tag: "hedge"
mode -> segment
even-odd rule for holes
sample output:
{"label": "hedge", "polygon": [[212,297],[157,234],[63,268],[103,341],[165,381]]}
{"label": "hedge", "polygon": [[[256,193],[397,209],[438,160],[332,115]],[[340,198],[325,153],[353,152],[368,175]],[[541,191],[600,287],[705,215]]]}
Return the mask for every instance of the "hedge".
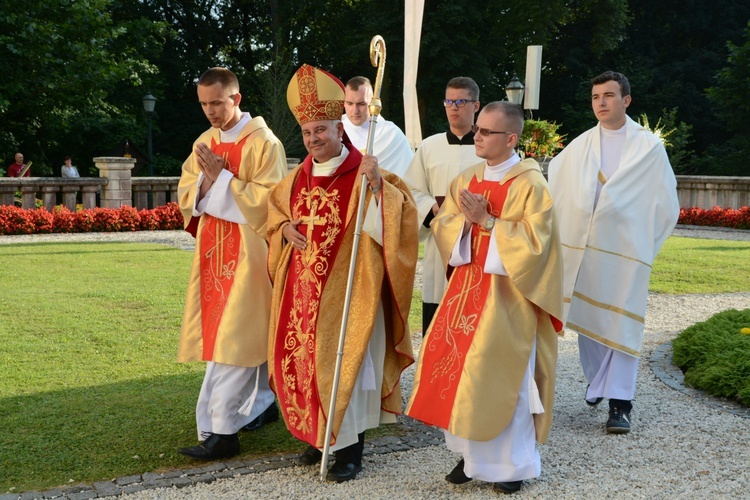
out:
{"label": "hedge", "polygon": [[124,206],[118,209],[102,208],[83,209],[73,212],[61,205],[56,207],[50,212],[44,208],[24,209],[10,205],[0,205],[0,235],[94,232],[111,232],[149,230],[176,230],[183,229],[183,217],[176,202],[150,209],[139,210],[130,206]]}

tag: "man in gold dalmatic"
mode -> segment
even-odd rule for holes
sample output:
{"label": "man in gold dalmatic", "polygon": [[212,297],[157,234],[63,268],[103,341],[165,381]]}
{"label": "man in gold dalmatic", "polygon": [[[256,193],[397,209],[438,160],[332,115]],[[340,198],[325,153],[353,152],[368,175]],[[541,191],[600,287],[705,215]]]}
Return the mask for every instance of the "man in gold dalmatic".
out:
{"label": "man in gold dalmatic", "polygon": [[284,147],[261,117],[254,117],[240,111],[241,94],[236,76],[226,68],[211,68],[200,77],[197,87],[198,99],[211,127],[196,140],[193,152],[184,164],[178,188],[180,207],[188,230],[197,236],[181,331],[178,361],[207,361],[206,371],[196,408],[199,445],[178,450],[183,454],[197,459],[208,460],[231,457],[239,452],[238,430],[252,430],[278,418],[278,411],[267,378],[267,332],[271,299],[271,284],[266,271],[267,245],[265,238],[268,196],[271,188],[284,177],[286,166]]}
{"label": "man in gold dalmatic", "polygon": [[[414,361],[407,322],[417,257],[417,233],[416,210],[409,190],[399,177],[379,168],[375,156],[364,156],[343,138],[342,112],[345,86],[331,74],[305,64],[294,75],[286,92],[289,106],[302,129],[303,142],[310,155],[271,192],[267,233],[270,247],[268,268],[274,284],[269,346],[269,367],[271,387],[275,390],[287,428],[297,438],[310,444],[298,461],[309,466],[321,460],[327,420],[333,418],[332,439],[335,460],[326,479],[338,482],[354,479],[361,468],[365,429],[377,427],[382,421],[395,421],[395,414],[401,413],[400,373]],[[358,250],[335,415],[328,415],[358,204],[366,203],[366,214]],[[358,199],[363,173],[369,185],[365,200]]]}
{"label": "man in gold dalmatic", "polygon": [[561,249],[552,201],[538,165],[533,159],[521,160],[514,150],[523,128],[523,112],[519,106],[506,102],[493,102],[483,108],[474,127],[476,155],[486,160],[462,172],[452,183],[443,204],[431,225],[443,262],[453,270],[446,291],[422,345],[407,415],[444,429],[447,447],[463,456],[446,480],[457,485],[475,479],[494,483],[495,489],[506,494],[520,490],[523,480],[540,476],[541,466],[536,442],[545,443],[552,420],[558,331],[562,331],[562,266]]}

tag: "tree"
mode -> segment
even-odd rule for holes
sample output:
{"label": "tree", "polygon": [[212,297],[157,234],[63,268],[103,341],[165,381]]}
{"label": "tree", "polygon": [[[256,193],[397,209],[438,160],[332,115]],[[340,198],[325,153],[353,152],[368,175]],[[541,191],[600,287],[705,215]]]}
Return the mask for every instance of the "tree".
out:
{"label": "tree", "polygon": [[709,98],[716,108],[718,116],[727,126],[721,128],[726,134],[727,140],[711,150],[712,155],[715,160],[714,172],[726,175],[747,175],[747,159],[750,152],[750,132],[747,126],[747,118],[750,114],[750,21],[745,30],[744,45],[728,44],[729,55],[726,66],[720,70],[716,76],[716,85],[708,90]]}
{"label": "tree", "polygon": [[[713,77],[726,60],[728,53],[726,41],[739,42],[750,15],[750,3],[730,0],[719,0],[709,3],[692,0],[630,0],[626,3],[612,0],[577,0],[570,3],[578,6],[576,15],[567,20],[547,54],[551,57],[542,82],[542,107],[546,117],[562,123],[570,138],[595,124],[590,107],[590,79],[606,70],[621,71],[631,82],[633,100],[628,112],[631,117],[644,113],[656,117],[662,109],[678,109],[674,120],[691,125],[694,139],[690,156],[702,155],[710,145],[724,141],[724,132],[705,91],[713,82]],[[591,27],[602,20],[616,21],[608,28],[606,21],[598,30]],[[598,41],[593,33],[600,33]],[[626,8],[626,16],[620,9]]]}
{"label": "tree", "polygon": [[7,158],[20,149],[34,164],[34,175],[50,175],[66,154],[88,159],[97,154],[106,153],[106,144],[115,136],[131,133],[135,130],[134,109],[115,104],[113,93],[119,89],[128,89],[140,85],[143,75],[155,72],[156,68],[136,53],[141,48],[133,43],[121,43],[128,33],[125,28],[114,24],[108,11],[112,0],[30,0],[23,2],[0,0],[0,43],[4,48],[2,65],[4,74],[0,82],[0,109],[4,124],[0,136],[0,152]]}

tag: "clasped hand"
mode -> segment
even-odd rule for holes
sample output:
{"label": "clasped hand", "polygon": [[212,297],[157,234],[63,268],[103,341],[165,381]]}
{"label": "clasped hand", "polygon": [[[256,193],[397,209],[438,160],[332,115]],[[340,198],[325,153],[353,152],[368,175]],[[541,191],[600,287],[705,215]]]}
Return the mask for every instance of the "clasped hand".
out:
{"label": "clasped hand", "polygon": [[206,178],[212,183],[216,181],[219,175],[224,168],[224,162],[223,158],[213,153],[208,145],[204,143],[198,143],[195,149],[197,163],[199,168]]}
{"label": "clasped hand", "polygon": [[487,210],[488,202],[482,195],[473,193],[466,189],[461,189],[459,195],[460,208],[469,223],[483,224],[490,216]]}

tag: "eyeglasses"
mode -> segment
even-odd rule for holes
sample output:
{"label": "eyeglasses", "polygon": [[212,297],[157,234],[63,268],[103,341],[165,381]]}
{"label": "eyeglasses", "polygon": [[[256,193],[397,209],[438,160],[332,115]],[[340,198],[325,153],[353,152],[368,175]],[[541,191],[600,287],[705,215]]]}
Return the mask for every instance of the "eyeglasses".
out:
{"label": "eyeglasses", "polygon": [[481,128],[475,125],[473,125],[471,129],[476,135],[477,133],[482,136],[485,137],[495,134],[514,134],[514,132],[500,131],[495,131],[483,128]]}
{"label": "eyeglasses", "polygon": [[465,107],[466,104],[470,102],[477,102],[477,100],[459,99],[454,100],[448,99],[444,99],[443,102],[445,108],[449,108],[453,106],[455,104],[457,108],[461,108]]}

